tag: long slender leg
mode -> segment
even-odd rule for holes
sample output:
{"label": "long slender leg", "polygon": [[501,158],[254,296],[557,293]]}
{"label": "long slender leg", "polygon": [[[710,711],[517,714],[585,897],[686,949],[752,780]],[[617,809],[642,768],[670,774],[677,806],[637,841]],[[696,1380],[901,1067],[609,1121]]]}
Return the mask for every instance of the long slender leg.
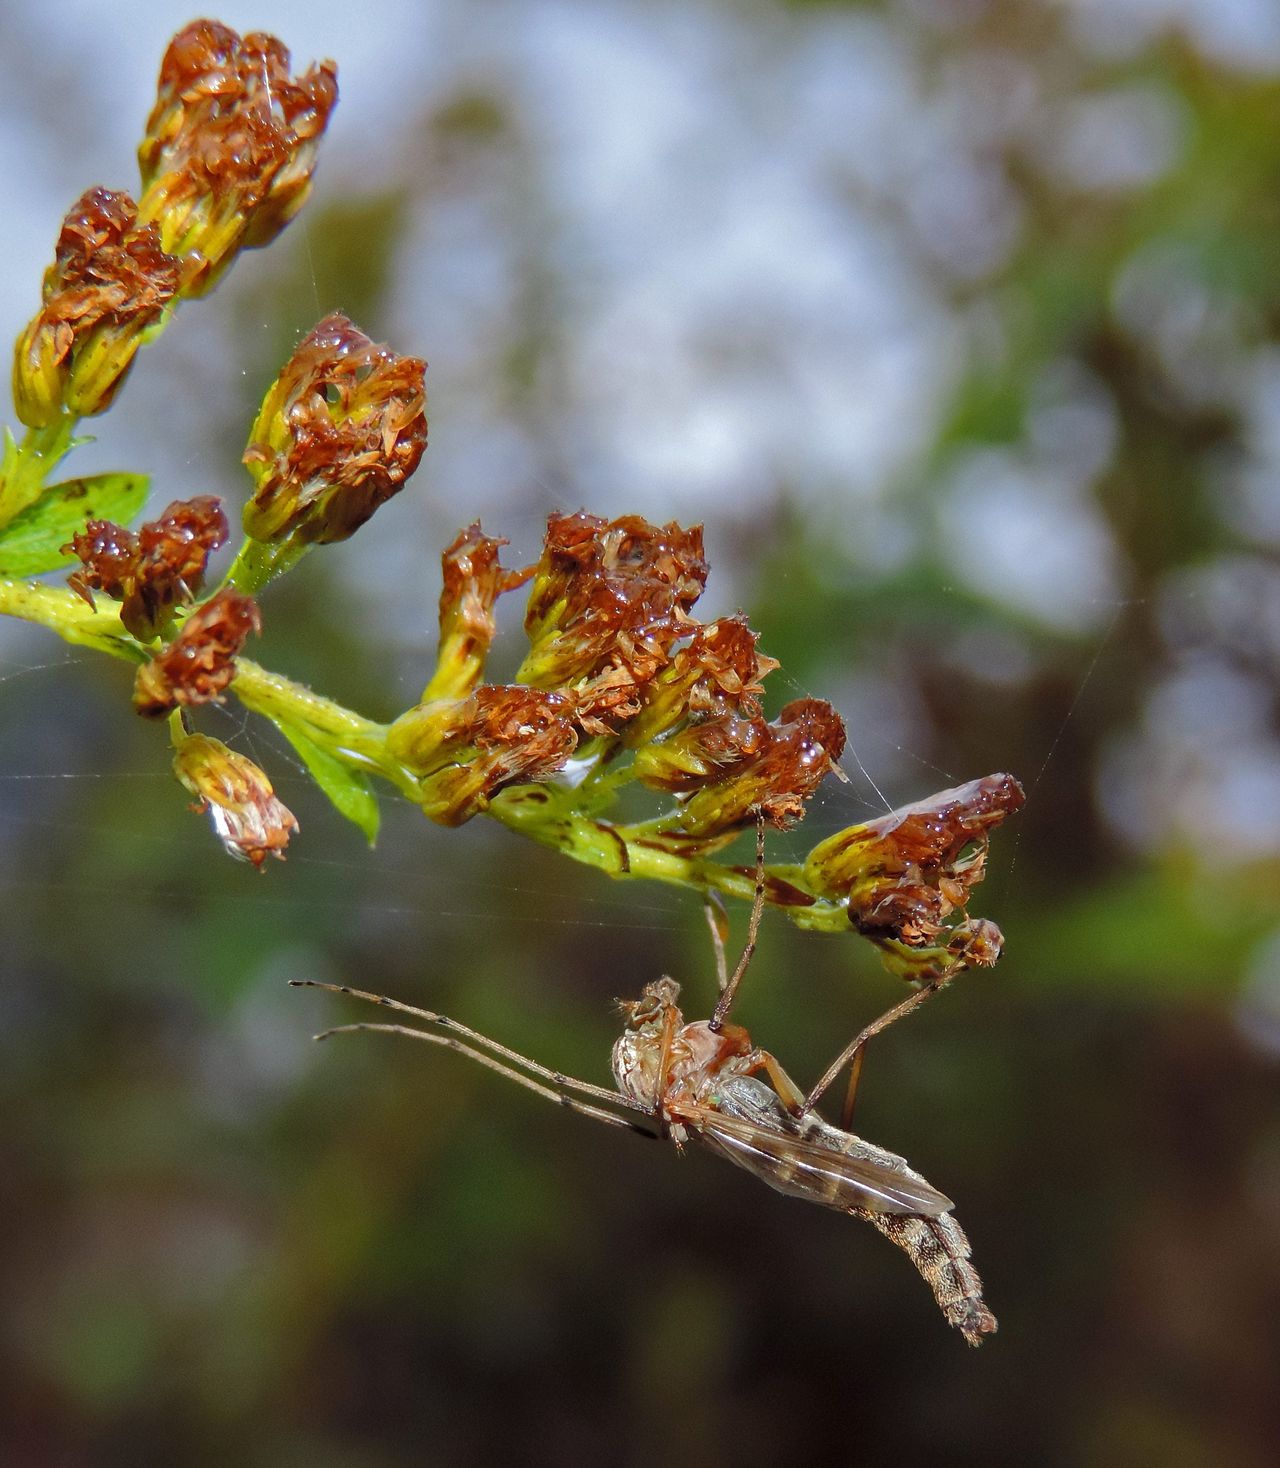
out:
{"label": "long slender leg", "polygon": [[[554,1076],[559,1088],[544,1084],[450,1035],[440,1035],[401,1024],[385,1023],[355,1023],[331,1028],[316,1035],[315,1040],[325,1040],[337,1034],[361,1032],[376,1032],[400,1035],[438,1045],[463,1055],[565,1108],[612,1125],[628,1128],[651,1138],[654,1134],[650,1127],[621,1115],[575,1099],[569,1089],[580,1087],[593,1093],[599,1089],[568,1077]],[[606,1093],[616,1105],[635,1111],[634,1105],[619,1093]],[[542,1071],[535,1063],[526,1061],[533,1068]]]}
{"label": "long slender leg", "polygon": [[840,1053],[827,1069],[807,1097],[801,1110],[801,1114],[809,1112],[847,1064],[851,1064],[869,1040],[903,1017],[917,1009],[943,987],[945,979],[927,984],[887,1011],[861,1031]]}
{"label": "long slender leg", "polygon": [[849,1071],[849,1078],[841,1114],[840,1128],[847,1132],[851,1131],[857,1094],[866,1053],[865,1045],[856,1050],[851,1060]]}
{"label": "long slender leg", "polygon": [[757,811],[756,868],[755,889],[746,945],[734,972],[723,986],[709,1025],[713,1033],[721,1028],[731,1009],[738,989],[755,950],[763,910],[765,889],[764,866],[765,832],[763,811]]}
{"label": "long slender leg", "polygon": [[555,1086],[566,1087],[596,1099],[615,1103],[622,1099],[618,1093],[607,1088],[565,1076],[478,1032],[447,1016],[411,1006],[403,1002],[348,986],[304,979],[289,980],[292,987],[312,987],[365,1000],[423,1020],[467,1041],[471,1044],[537,1076]]}
{"label": "long slender leg", "polygon": [[712,940],[718,983],[718,992],[722,993],[728,984],[728,973],[725,952],[725,943],[728,930],[727,916],[724,905],[718,894],[708,890],[704,895],[703,909]]}

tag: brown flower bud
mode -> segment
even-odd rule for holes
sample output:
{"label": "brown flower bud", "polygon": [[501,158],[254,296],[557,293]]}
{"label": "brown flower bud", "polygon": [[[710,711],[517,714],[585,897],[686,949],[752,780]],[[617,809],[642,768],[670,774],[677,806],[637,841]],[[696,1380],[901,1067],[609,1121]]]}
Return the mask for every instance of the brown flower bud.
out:
{"label": "brown flower bud", "polygon": [[264,399],[243,458],[256,486],[244,513],[244,529],[255,541],[279,541],[291,536],[301,543],[330,543],[348,538],[388,499],[398,492],[417,467],[427,442],[424,381],[425,363],[374,343],[340,313],[325,318],[299,346]]}
{"label": "brown flower bud", "polygon": [[128,631],[141,641],[151,640],[167,625],[177,607],[190,603],[199,591],[210,553],[226,540],[229,528],[219,500],[212,496],[198,496],[189,501],[173,501],[157,520],[144,523],[136,534],[108,521],[91,520],[62,551],[76,554],[85,568],[68,577],[69,586],[91,603],[94,589],[122,600],[121,619]]}
{"label": "brown flower bud", "polygon": [[193,735],[185,737],[176,750],[173,766],[176,777],[199,800],[196,811],[206,811],[229,856],[248,861],[260,869],[267,856],[283,859],[285,847],[298,826],[296,818],[276,797],[267,775],[252,761],[209,736]]}
{"label": "brown flower bud", "polygon": [[440,642],[436,671],[424,695],[424,702],[439,698],[462,698],[475,689],[496,631],[494,609],[499,596],[526,583],[534,568],[515,571],[503,569],[499,561],[500,548],[509,542],[484,535],[478,520],[460,534],[442,555],[443,582],[439,605]]}
{"label": "brown flower bud", "polygon": [[[817,845],[805,861],[805,871],[815,890],[833,897],[846,897],[851,922],[868,937],[892,939],[912,947],[932,946],[952,913],[965,909],[971,889],[982,880],[991,831],[1023,804],[1023,789],[1012,775],[998,774],[975,780],[840,832]],[[994,961],[977,956],[994,925],[975,925],[966,930],[973,943],[966,963]],[[993,930],[998,956],[999,931]]]}
{"label": "brown flower bud", "polygon": [[635,752],[634,769],[637,779],[651,788],[674,793],[690,792],[723,781],[731,770],[759,757],[772,744],[773,732],[763,718],[730,713],[715,717],[695,720],[661,740],[640,746]]}
{"label": "brown flower bud", "polygon": [[563,768],[577,744],[572,700],[563,694],[514,685],[482,685],[464,700],[436,700],[409,711],[390,726],[387,743],[389,752],[420,777],[421,807],[434,821],[457,826],[485,809],[495,795],[510,785],[538,781]]}
{"label": "brown flower bud", "polygon": [[965,969],[993,966],[999,959],[1003,946],[1003,935],[995,923],[985,919],[963,918],[952,927],[944,930],[938,935],[942,941],[924,946],[912,946],[897,938],[866,934],[880,949],[885,966],[909,983],[940,987]]}
{"label": "brown flower bud", "polygon": [[757,635],[751,632],[744,616],[723,618],[697,627],[689,644],[676,650],[670,662],[656,673],[643,689],[640,712],[623,730],[624,743],[633,749],[645,746],[688,716],[758,720],[763,678],[779,665],[775,660],[756,651]]}
{"label": "brown flower bud", "polygon": [[289,76],[290,52],[275,38],[262,32],[241,36],[217,22],[199,19],[183,29],[171,43],[162,62],[157,97],[138,156],[144,190],[139,206],[141,218],[158,224],[166,251],[183,257],[183,294],[196,296],[209,290],[240,249],[268,244],[301,208],[309,191],[319,142],[337,99],[336,66],[326,60],[297,78]]}
{"label": "brown flower bud", "polygon": [[640,691],[668,663],[673,645],[697,626],[687,614],[705,586],[708,568],[702,553],[702,527],[654,526],[634,515],[611,522],[581,512],[549,517],[542,557],[535,568],[525,625],[532,646],[516,678],[535,687],[573,689],[582,726],[591,733],[610,732],[641,711]]}
{"label": "brown flower bud", "polygon": [[225,588],[187,618],[179,634],[163,651],[137,671],[132,702],[137,713],[145,717],[160,717],[178,707],[218,701],[235,674],[235,660],[250,633],[261,633],[260,613],[253,599]]}
{"label": "brown flower bud", "polygon": [[128,194],[97,188],[87,191],[67,215],[57,243],[54,264],[45,272],[42,307],[15,344],[13,391],[18,416],[28,427],[45,427],[64,411],[76,416],[91,416],[105,411],[128,370],[148,328],[156,323],[178,289],[179,263],[161,249],[160,233],[150,224],[139,224],[137,208]]}
{"label": "brown flower bud", "polygon": [[831,705],[821,700],[805,698],[786,704],[774,723],[751,729],[753,739],[763,730],[759,745],[746,757],[730,765],[730,773],[716,783],[706,783],[685,802],[681,827],[690,834],[704,836],[728,831],[745,824],[758,812],[780,829],[803,815],[804,804],[844,749],[845,739],[844,723]]}

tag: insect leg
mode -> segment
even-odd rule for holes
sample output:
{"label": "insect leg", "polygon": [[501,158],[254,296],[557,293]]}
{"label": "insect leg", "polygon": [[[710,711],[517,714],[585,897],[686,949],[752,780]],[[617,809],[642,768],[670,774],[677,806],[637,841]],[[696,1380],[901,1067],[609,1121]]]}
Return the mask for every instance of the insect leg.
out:
{"label": "insect leg", "polygon": [[718,985],[718,992],[723,992],[728,983],[728,973],[725,954],[725,943],[728,930],[727,916],[723,902],[717,893],[709,890],[704,894],[703,905],[704,915],[710,932],[714,951]]}
{"label": "insect leg", "polygon": [[[411,1006],[400,1001],[347,986],[303,979],[289,981],[292,987],[313,987],[339,994],[362,999],[418,1018],[467,1042],[472,1047],[479,1048],[556,1086],[566,1086],[580,1093],[602,1101],[617,1103],[621,1098],[619,1093],[597,1085],[565,1076],[482,1034],[447,1016]],[[442,1043],[444,1037],[432,1037]],[[423,1032],[409,1030],[415,1035]]]}
{"label": "insect leg", "polygon": [[[921,1006],[945,984],[945,978],[928,983],[891,1008],[862,1030],[840,1053],[823,1074],[804,1101],[801,1114],[809,1112],[819,1099],[846,1066],[856,1062],[858,1073],[861,1069],[860,1053],[871,1039],[897,1021]],[[846,1098],[846,1107],[851,1105]],[[856,1094],[856,1080],[853,1088]]]}
{"label": "insect leg", "polygon": [[846,1132],[851,1131],[857,1093],[866,1053],[865,1045],[856,1050],[852,1058],[849,1069],[849,1078],[844,1102],[842,1106],[840,1128]]}
{"label": "insect leg", "polygon": [[758,1049],[752,1052],[748,1073],[758,1068],[764,1070],[773,1088],[789,1111],[802,1113],[805,1103],[805,1094],[784,1070],[774,1056],[768,1051]]}
{"label": "insect leg", "polygon": [[756,871],[755,889],[746,945],[734,972],[722,988],[709,1025],[713,1032],[719,1031],[730,1011],[740,984],[755,950],[764,904],[765,884],[764,863],[765,835],[763,811],[757,810]]}

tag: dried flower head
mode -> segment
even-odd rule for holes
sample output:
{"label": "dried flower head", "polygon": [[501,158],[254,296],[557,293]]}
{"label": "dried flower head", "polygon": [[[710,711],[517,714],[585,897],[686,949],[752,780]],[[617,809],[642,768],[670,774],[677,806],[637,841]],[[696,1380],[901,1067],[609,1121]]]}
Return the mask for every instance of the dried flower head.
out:
{"label": "dried flower head", "polygon": [[580,512],[549,517],[542,556],[534,572],[525,625],[532,646],[516,678],[535,687],[573,689],[584,729],[593,733],[610,732],[640,711],[640,690],[668,663],[674,643],[697,628],[688,613],[705,586],[707,571],[700,525],[685,530],[673,523],[658,528],[635,516],[609,521]]}
{"label": "dried flower head", "polygon": [[563,768],[577,745],[573,701],[568,695],[518,685],[482,685],[464,700],[434,700],[411,709],[390,727],[387,746],[402,764],[419,776],[423,808],[431,818],[448,825],[459,825],[485,809],[496,794],[511,785],[535,782]]}
{"label": "dried flower head", "polygon": [[781,829],[803,816],[804,805],[843,751],[846,736],[843,722],[833,707],[823,700],[804,698],[785,705],[775,722],[765,725],[754,719],[728,719],[717,721],[725,737],[720,763],[729,770],[726,776],[711,778],[686,799],[680,827],[690,834],[710,835],[736,830],[759,814]]}
{"label": "dried flower head", "polygon": [[212,496],[198,496],[189,501],[173,501],[158,519],[144,523],[136,534],[109,521],[93,520],[62,549],[79,557],[84,568],[67,578],[70,586],[92,604],[92,592],[97,590],[122,601],[121,619],[130,634],[146,642],[161,632],[179,606],[190,604],[200,589],[210,553],[224,543],[230,530],[219,500]]}
{"label": "dried flower head", "polygon": [[426,364],[374,343],[340,313],[323,319],[298,347],[264,399],[243,458],[256,486],[243,516],[246,533],[257,541],[279,541],[291,536],[301,543],[330,543],[348,538],[388,499],[400,490],[417,466],[427,443],[424,378]]}
{"label": "dried flower head", "polygon": [[510,570],[501,567],[499,553],[506,541],[484,535],[478,521],[460,533],[442,555],[442,589],[439,604],[440,641],[436,671],[423,701],[444,697],[461,698],[472,691],[480,677],[496,631],[494,609],[499,596],[526,583],[534,569]]}
{"label": "dried flower head", "polygon": [[283,859],[284,850],[299,824],[294,816],[276,797],[268,777],[254,762],[207,735],[189,735],[179,743],[172,766],[179,781],[198,799],[197,811],[208,811],[216,834],[229,854],[261,868],[267,856]]}
{"label": "dried flower head", "polygon": [[658,671],[642,691],[640,712],[623,730],[623,742],[632,749],[645,746],[690,716],[710,723],[731,719],[757,720],[760,715],[759,697],[763,678],[778,666],[777,661],[757,652],[757,634],[752,633],[745,618],[739,615],[696,626],[690,643],[677,649],[669,663]]}
{"label": "dried flower head", "polygon": [[46,426],[64,412],[88,417],[106,411],[148,329],[156,323],[179,287],[179,263],[163,251],[156,226],[138,222],[138,210],[129,194],[98,188],[87,191],[67,214],[57,243],[54,263],[44,274],[42,307],[16,342],[13,371],[13,393],[18,416],[29,427]]}
{"label": "dried flower head", "polygon": [[164,650],[137,671],[133,697],[134,709],[143,717],[159,717],[178,707],[218,701],[235,674],[235,661],[250,633],[261,633],[260,611],[252,598],[224,588],[187,618],[178,635]]}
{"label": "dried flower head", "polygon": [[[934,944],[950,916],[965,908],[971,889],[982,880],[991,831],[1024,803],[1022,787],[1010,774],[995,774],[946,791],[836,834],[813,848],[804,867],[816,889],[847,900],[850,922],[868,937],[894,940],[913,948]],[[971,933],[971,962],[994,962],[979,956],[985,943],[993,943],[998,957],[1000,933],[985,929]]]}
{"label": "dried flower head", "polygon": [[243,36],[212,20],[197,20],[173,38],[161,65],[157,97],[138,156],[144,192],[139,205],[141,218],[158,224],[166,251],[183,257],[183,294],[196,295],[209,290],[240,249],[268,244],[301,208],[309,191],[319,142],[337,99],[336,66],[322,61],[297,78],[290,76],[290,53],[275,37],[260,32]]}

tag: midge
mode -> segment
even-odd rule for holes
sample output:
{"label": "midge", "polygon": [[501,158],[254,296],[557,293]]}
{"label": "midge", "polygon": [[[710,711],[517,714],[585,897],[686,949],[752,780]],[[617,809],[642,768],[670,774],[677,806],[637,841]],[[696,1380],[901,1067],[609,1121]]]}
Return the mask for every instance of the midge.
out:
{"label": "midge", "polygon": [[[726,979],[722,945],[713,921],[721,994],[712,1019],[686,1022],[677,1002],[681,987],[666,975],[645,986],[638,1000],[619,1002],[627,1022],[611,1053],[617,1091],[565,1076],[446,1016],[348,986],[297,979],[290,983],[357,997],[419,1019],[431,1029],[392,1023],[356,1023],[325,1030],[316,1039],[360,1030],[393,1033],[447,1047],[574,1111],[649,1136],[699,1144],[754,1174],[777,1191],[863,1218],[905,1251],[929,1285],[945,1318],[974,1346],[998,1327],[983,1299],[981,1280],[970,1262],[970,1242],[951,1212],[953,1204],[900,1157],[822,1120],[810,1108],[839,1065],[806,1097],[768,1051],[754,1045],[746,1029],[724,1019],[754,950],[763,900],[763,863],[757,858],[757,893],[746,947],[732,977]],[[868,1027],[841,1056],[858,1060],[866,1041],[930,991],[924,989]]]}

